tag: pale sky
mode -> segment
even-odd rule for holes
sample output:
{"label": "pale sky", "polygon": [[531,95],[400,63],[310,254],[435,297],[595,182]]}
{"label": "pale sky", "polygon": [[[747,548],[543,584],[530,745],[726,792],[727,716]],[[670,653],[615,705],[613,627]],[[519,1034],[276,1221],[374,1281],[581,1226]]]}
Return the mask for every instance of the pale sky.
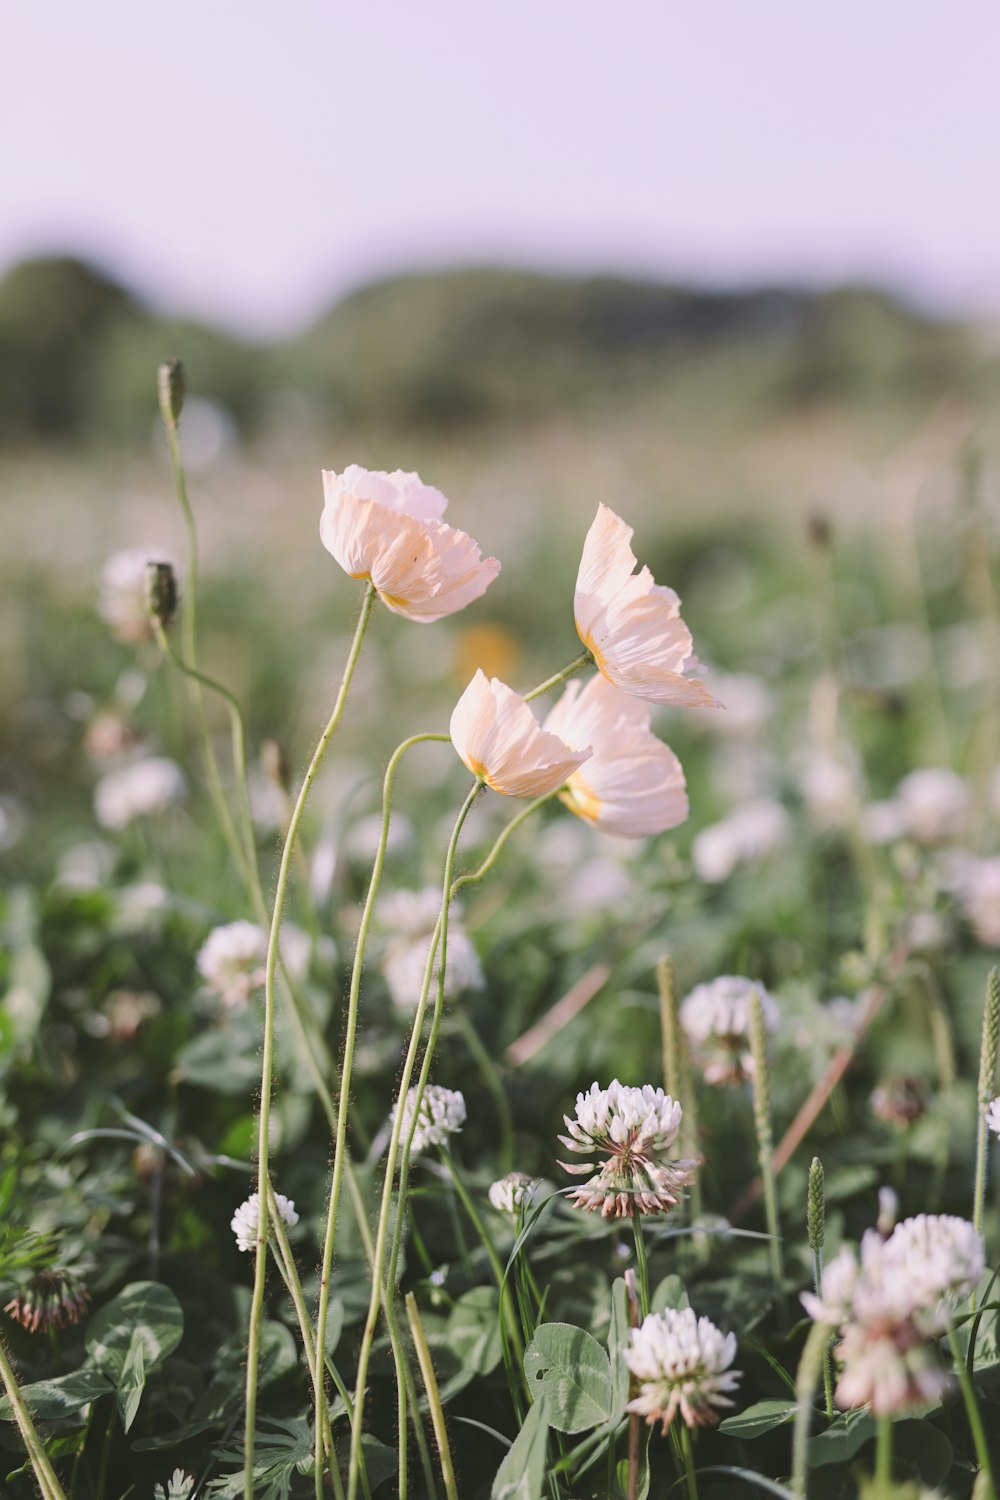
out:
{"label": "pale sky", "polygon": [[1000,11],[995,0],[698,0],[502,0],[14,0],[5,13],[0,123],[0,270],[24,254],[68,248],[98,258],[163,307],[215,319],[254,333],[276,333],[309,319],[338,291],[385,271],[470,260],[618,270],[700,281],[875,279],[950,308],[1000,310]]}

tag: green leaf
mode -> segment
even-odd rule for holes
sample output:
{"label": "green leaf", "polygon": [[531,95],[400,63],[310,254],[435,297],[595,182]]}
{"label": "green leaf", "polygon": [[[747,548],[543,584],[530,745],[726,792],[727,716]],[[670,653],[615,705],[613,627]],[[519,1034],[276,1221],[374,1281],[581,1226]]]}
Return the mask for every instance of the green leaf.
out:
{"label": "green leaf", "polygon": [[738,1478],[753,1488],[761,1489],[776,1496],[781,1500],[799,1500],[798,1496],[789,1488],[759,1473],[740,1466],[728,1465],[711,1465],[697,1468],[696,1475],[721,1474]]}
{"label": "green leaf", "polygon": [[546,1418],[546,1401],[537,1401],[529,1410],[524,1423],[513,1444],[501,1463],[492,1485],[491,1500],[541,1500],[545,1479],[548,1425]]}
{"label": "green leaf", "polygon": [[[33,1417],[42,1420],[56,1420],[70,1416],[95,1399],[113,1390],[112,1382],[97,1369],[84,1368],[73,1373],[49,1380],[44,1380],[22,1387],[22,1394]],[[14,1421],[8,1398],[0,1400],[0,1420]]]}
{"label": "green leaf", "polygon": [[253,1012],[233,1016],[226,1025],[215,1027],[203,1032],[182,1048],[176,1059],[176,1074],[182,1081],[225,1095],[243,1095],[252,1090],[260,1075],[259,1040]]}
{"label": "green leaf", "polygon": [[925,1491],[943,1483],[954,1462],[953,1448],[947,1436],[925,1419],[906,1419],[893,1425],[894,1462],[909,1469],[913,1478],[917,1479]]}
{"label": "green leaf", "polygon": [[731,1436],[749,1440],[761,1436],[792,1419],[797,1409],[797,1403],[781,1399],[767,1399],[755,1403],[738,1414],[725,1418],[719,1425],[719,1432]]}
{"label": "green leaf", "polygon": [[136,1415],[146,1381],[143,1337],[138,1329],[133,1329],[128,1349],[118,1382],[117,1403],[124,1433],[128,1433]]}
{"label": "green leaf", "polygon": [[807,1446],[807,1463],[813,1467],[821,1467],[845,1462],[854,1457],[864,1445],[876,1433],[876,1421],[869,1411],[861,1409],[847,1412],[840,1416],[823,1432],[809,1439]]}
{"label": "green leaf", "polygon": [[661,1312],[669,1309],[682,1310],[690,1305],[686,1289],[680,1277],[675,1274],[668,1274],[657,1286],[650,1299],[650,1311]]}
{"label": "green leaf", "polygon": [[499,1364],[502,1357],[502,1342],[499,1321],[499,1295],[494,1287],[476,1287],[465,1293],[455,1302],[448,1320],[445,1338],[447,1346],[464,1367],[476,1375],[488,1375]]}
{"label": "green leaf", "polygon": [[181,1307],[173,1293],[163,1284],[152,1282],[135,1282],[126,1286],[123,1291],[90,1319],[86,1332],[86,1346],[91,1360],[121,1389],[127,1362],[130,1363],[129,1382],[134,1383],[136,1363],[135,1343],[141,1344],[144,1369],[147,1373],[173,1352],[182,1338],[184,1323]]}
{"label": "green leaf", "polygon": [[592,1336],[573,1325],[553,1322],[539,1326],[525,1353],[524,1369],[536,1400],[544,1398],[547,1421],[557,1430],[566,1433],[581,1432],[610,1421],[612,1410],[612,1377],[607,1353]]}
{"label": "green leaf", "polygon": [[613,1282],[611,1298],[611,1316],[608,1337],[608,1348],[611,1372],[611,1420],[616,1424],[624,1417],[626,1405],[629,1398],[630,1374],[623,1355],[630,1345],[630,1326],[627,1288],[623,1278],[618,1278]]}

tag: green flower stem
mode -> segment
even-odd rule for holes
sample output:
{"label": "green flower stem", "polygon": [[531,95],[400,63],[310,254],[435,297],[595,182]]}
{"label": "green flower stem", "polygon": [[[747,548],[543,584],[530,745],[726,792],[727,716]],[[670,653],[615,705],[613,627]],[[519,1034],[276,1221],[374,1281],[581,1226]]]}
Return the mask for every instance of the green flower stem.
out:
{"label": "green flower stem", "polygon": [[586,650],[565,667],[523,696],[525,702],[531,702],[536,698],[545,694],[594,661],[590,650]]}
{"label": "green flower stem", "polygon": [[[359,1353],[354,1405],[355,1410],[348,1481],[348,1500],[355,1500],[357,1488],[357,1466],[361,1448],[362,1418],[369,1360],[382,1297],[382,1281],[389,1231],[389,1219],[394,1193],[396,1165],[402,1131],[404,1108],[419,1049],[435,961],[435,948],[433,944],[426,962],[422,985],[402,1074],[386,1159],[384,1184],[375,1241],[371,1296]],[[447,910],[451,900],[454,859],[462,827],[483,785],[477,777],[466,797],[455,822],[445,857],[441,916],[438,923],[442,939],[441,976],[438,992],[443,992],[446,955]],[[411,1128],[400,1164],[399,1204],[394,1246],[399,1242],[406,1190],[403,1177],[432,1053],[429,1040],[421,1072]],[[394,1261],[390,1264],[385,1294],[387,1302],[394,1297]]]}
{"label": "green flower stem", "polygon": [[642,1226],[642,1216],[637,1209],[633,1207],[632,1216],[632,1224],[636,1253],[636,1260],[639,1273],[640,1293],[640,1303],[642,1316],[647,1317],[650,1311],[650,1289],[648,1264]]}
{"label": "green flower stem", "polygon": [[692,1443],[690,1431],[685,1422],[681,1427],[680,1442],[683,1459],[684,1473],[688,1500],[698,1500],[698,1491],[694,1468]]}
{"label": "green flower stem", "polygon": [[275,979],[279,948],[280,927],[287,895],[293,850],[308,796],[331,739],[340,722],[376,596],[374,586],[368,585],[332,713],[315,749],[293,809],[283,849],[276,886],[265,968],[265,1006],[258,1144],[258,1177],[259,1209],[254,1283],[248,1337],[244,1479],[244,1500],[253,1500],[254,1486],[253,1468],[260,1336],[266,1268],[267,1214],[267,1188],[269,1180],[269,1132],[274,1049]]}
{"label": "green flower stem", "polygon": [[501,1312],[505,1320],[518,1368],[523,1378],[523,1360],[524,1350],[516,1312],[511,1300],[510,1290],[505,1284],[505,1271],[488,1230],[467,1188],[450,1151],[446,1148],[441,1148],[440,1155],[455,1187],[458,1196],[483,1245],[500,1294]]}
{"label": "green flower stem", "polygon": [[181,617],[183,655],[190,668],[189,674],[207,783],[213,805],[231,855],[239,868],[243,863],[239,838],[225,794],[209,729],[201,683],[197,669],[197,602],[198,546],[197,527],[188,495],[184,468],[180,448],[177,420],[163,413],[172,472],[185,523],[188,547],[188,566]]}
{"label": "green flower stem", "polygon": [[998,1050],[1000,1039],[1000,971],[995,967],[989,972],[983,1018],[978,1085],[977,1091],[978,1119],[973,1216],[973,1223],[977,1232],[982,1236],[984,1214],[988,1150],[988,1131],[986,1123],[986,1111],[994,1096]]}
{"label": "green flower stem", "polygon": [[875,1460],[875,1479],[880,1486],[889,1486],[892,1481],[892,1463],[893,1439],[891,1414],[883,1413],[877,1417],[876,1451]]}
{"label": "green flower stem", "polygon": [[953,1324],[949,1321],[947,1335],[961,1389],[978,1462],[981,1472],[986,1476],[989,1488],[988,1495],[997,1496],[997,1488],[993,1468],[974,1385]]}
{"label": "green flower stem", "polygon": [[441,1465],[441,1469],[447,1500],[458,1500],[458,1492],[442,1404],[434,1370],[415,1297],[412,1292],[406,1296],[405,1305],[418,1361],[426,1392]]}
{"label": "green flower stem", "polygon": [[8,1359],[2,1338],[0,1338],[0,1377],[40,1490],[44,1500],[66,1500],[66,1497],[22,1395],[13,1369]]}
{"label": "green flower stem", "polygon": [[[399,745],[391,757],[384,776],[381,830],[356,943],[350,984],[339,1097],[334,1124],[335,1146],[320,1278],[316,1347],[318,1362],[324,1347],[338,1210],[342,1179],[348,1156],[347,1131],[351,1085],[364,957],[376,900],[381,880],[390,827],[392,794],[396,772],[405,752],[420,743],[449,740],[447,735],[427,733],[412,736]],[[324,1399],[322,1380],[318,1368],[315,1384],[317,1404]],[[317,1500],[321,1500],[322,1484],[317,1452]],[[400,1441],[405,1445],[405,1426]]]}
{"label": "green flower stem", "polygon": [[796,1377],[796,1391],[797,1405],[793,1435],[793,1461],[791,1487],[796,1494],[804,1497],[806,1493],[807,1447],[813,1410],[813,1396],[819,1382],[825,1356],[833,1330],[827,1324],[815,1323],[810,1330],[800,1359]]}
{"label": "green flower stem", "polygon": [[784,1316],[784,1275],[774,1167],[774,1154],[770,1104],[769,1073],[763,1015],[759,993],[755,989],[750,1000],[750,1044],[754,1067],[752,1083],[754,1120],[769,1242],[768,1246],[771,1269],[780,1316]]}

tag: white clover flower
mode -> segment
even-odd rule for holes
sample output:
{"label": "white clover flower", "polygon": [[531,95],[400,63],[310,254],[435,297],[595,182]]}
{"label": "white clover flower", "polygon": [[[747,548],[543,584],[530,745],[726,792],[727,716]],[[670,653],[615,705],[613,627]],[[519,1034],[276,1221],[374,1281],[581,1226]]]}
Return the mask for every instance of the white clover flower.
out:
{"label": "white clover flower", "polygon": [[860,1324],[848,1324],[834,1355],[843,1368],[834,1394],[837,1403],[843,1410],[869,1405],[876,1415],[896,1414],[939,1401],[949,1386],[948,1377],[936,1360],[932,1350],[908,1325],[880,1334]]}
{"label": "white clover flower", "polygon": [[963,862],[956,874],[957,895],[962,914],[970,924],[978,941],[987,947],[1000,947],[1000,856],[979,860],[973,859]]}
{"label": "white clover flower", "polygon": [[723,673],[713,669],[711,673],[713,691],[717,696],[723,712],[710,708],[694,710],[694,721],[702,727],[723,737],[741,740],[753,740],[760,736],[771,718],[773,707],[772,693],[766,683],[758,676],[747,673]]}
{"label": "white clover flower", "polygon": [[682,1026],[707,1083],[735,1082],[753,1074],[753,1061],[749,1048],[750,1002],[755,991],[759,996],[765,1032],[772,1033],[777,1029],[780,1015],[776,1001],[759,982],[739,976],[726,975],[696,986],[682,1002],[679,1013]]}
{"label": "white clover flower", "polygon": [[987,1107],[985,1113],[985,1121],[987,1128],[1000,1138],[1000,1096],[997,1097],[993,1099]]}
{"label": "white clover flower", "polygon": [[[421,1101],[411,1148],[413,1153],[420,1153],[432,1146],[445,1147],[450,1136],[460,1132],[467,1118],[466,1104],[461,1092],[434,1085],[427,1085]],[[402,1122],[402,1139],[406,1139],[412,1125],[417,1089],[414,1085],[408,1092],[403,1105]],[[397,1109],[394,1105],[391,1118],[395,1120]]]}
{"label": "white clover flower", "polygon": [[[432,937],[441,910],[441,891],[432,887],[420,891],[402,890],[393,894],[383,904],[379,919],[380,926],[390,935],[382,962],[382,967],[394,1005],[410,1010],[418,1003]],[[483,990],[485,983],[481,963],[472,942],[462,926],[460,910],[453,904],[450,911],[445,986],[446,999],[451,1000],[466,990]]]}
{"label": "white clover flower", "polygon": [[698,1318],[690,1307],[647,1315],[640,1327],[632,1330],[630,1347],[623,1354],[632,1376],[640,1383],[638,1395],[628,1404],[627,1410],[643,1416],[649,1424],[661,1421],[664,1434],[678,1413],[688,1427],[712,1426],[720,1420],[716,1408],[730,1408],[734,1404],[725,1393],[734,1390],[742,1373],[730,1368],[736,1353],[736,1339],[733,1333],[724,1334],[705,1316]]}
{"label": "white clover flower", "polygon": [[174,761],[164,757],[153,756],[140,759],[101,778],[96,785],[94,796],[95,817],[102,827],[116,830],[123,829],[137,817],[159,814],[184,797],[186,790],[186,782],[182,771]]}
{"label": "white clover flower", "polygon": [[886,1242],[885,1253],[894,1270],[905,1282],[917,1308],[933,1314],[938,1302],[958,1300],[970,1294],[978,1284],[985,1266],[985,1251],[982,1237],[970,1222],[956,1216],[920,1214],[900,1222]]}
{"label": "white clover flower", "polygon": [[575,1175],[592,1174],[590,1181],[570,1195],[575,1205],[608,1218],[667,1212],[681,1200],[683,1187],[690,1183],[696,1162],[675,1160],[670,1152],[676,1140],[682,1116],[681,1106],[660,1088],[623,1086],[616,1079],[604,1090],[595,1081],[588,1092],[576,1095],[576,1119],[563,1116],[569,1134],[558,1138],[569,1150],[590,1156],[592,1160],[581,1164],[559,1163],[567,1171]]}
{"label": "white clover flower", "polygon": [[896,798],[902,809],[908,834],[920,844],[929,845],[950,841],[961,836],[967,821],[970,804],[970,790],[965,780],[950,769],[926,768],[910,772],[897,787]]}
{"label": "white clover flower", "polygon": [[165,1486],[158,1484],[154,1485],[154,1500],[189,1500],[195,1485],[195,1477],[188,1474],[180,1468],[176,1468]]}
{"label": "white clover flower", "polygon": [[521,1172],[513,1171],[491,1184],[488,1194],[490,1203],[496,1211],[516,1217],[520,1210],[526,1207],[537,1185],[537,1180]]}
{"label": "white clover flower", "polygon": [[769,798],[758,798],[746,803],[722,820],[703,829],[696,836],[692,845],[692,859],[697,875],[708,884],[722,883],[739,867],[757,863],[788,843],[791,827],[787,812],[777,801]]}
{"label": "white clover flower", "polygon": [[867,804],[862,810],[862,828],[870,843],[880,845],[892,843],[906,836],[908,829],[906,814],[901,802],[896,799],[888,799]]}
{"label": "white clover flower", "polygon": [[[240,1251],[247,1252],[254,1249],[259,1225],[259,1193],[255,1192],[237,1208],[231,1221],[231,1227],[236,1238],[237,1246]],[[281,1218],[288,1227],[293,1227],[300,1221],[293,1202],[283,1195],[275,1193],[275,1201]]]}
{"label": "white clover flower", "polygon": [[136,643],[153,637],[153,631],[147,601],[147,569],[150,563],[171,563],[171,559],[160,549],[127,549],[110,555],[104,564],[99,581],[98,612],[118,639],[126,643]]}
{"label": "white clover flower", "polygon": [[228,1008],[247,1004],[254,992],[264,984],[267,938],[261,927],[247,920],[238,920],[213,929],[199,951],[196,962],[199,971],[207,987],[217,995]]}

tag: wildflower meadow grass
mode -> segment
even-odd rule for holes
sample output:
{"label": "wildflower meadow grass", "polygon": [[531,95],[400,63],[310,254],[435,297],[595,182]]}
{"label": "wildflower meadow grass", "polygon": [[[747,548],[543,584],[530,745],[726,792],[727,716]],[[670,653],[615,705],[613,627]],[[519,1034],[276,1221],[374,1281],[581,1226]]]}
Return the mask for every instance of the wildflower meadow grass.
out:
{"label": "wildflower meadow grass", "polygon": [[[494,1500],[727,1500],[731,1496],[995,1497],[1000,1467],[1000,975],[1000,616],[995,567],[999,510],[982,468],[955,452],[944,505],[839,533],[827,520],[753,551],[734,533],[679,563],[624,486],[593,509],[569,497],[540,530],[480,507],[474,515],[415,472],[348,465],[315,475],[317,529],[282,540],[281,587],[269,586],[269,543],[236,495],[213,544],[235,561],[203,589],[197,490],[184,469],[184,370],[173,361],[159,369],[159,404],[173,482],[143,509],[174,541],[115,549],[92,580],[93,605],[42,650],[32,730],[21,735],[31,793],[0,804],[11,874],[2,887],[5,998],[0,1019],[1,1492],[5,1497]],[[305,621],[295,579],[320,554],[340,624]]]}

